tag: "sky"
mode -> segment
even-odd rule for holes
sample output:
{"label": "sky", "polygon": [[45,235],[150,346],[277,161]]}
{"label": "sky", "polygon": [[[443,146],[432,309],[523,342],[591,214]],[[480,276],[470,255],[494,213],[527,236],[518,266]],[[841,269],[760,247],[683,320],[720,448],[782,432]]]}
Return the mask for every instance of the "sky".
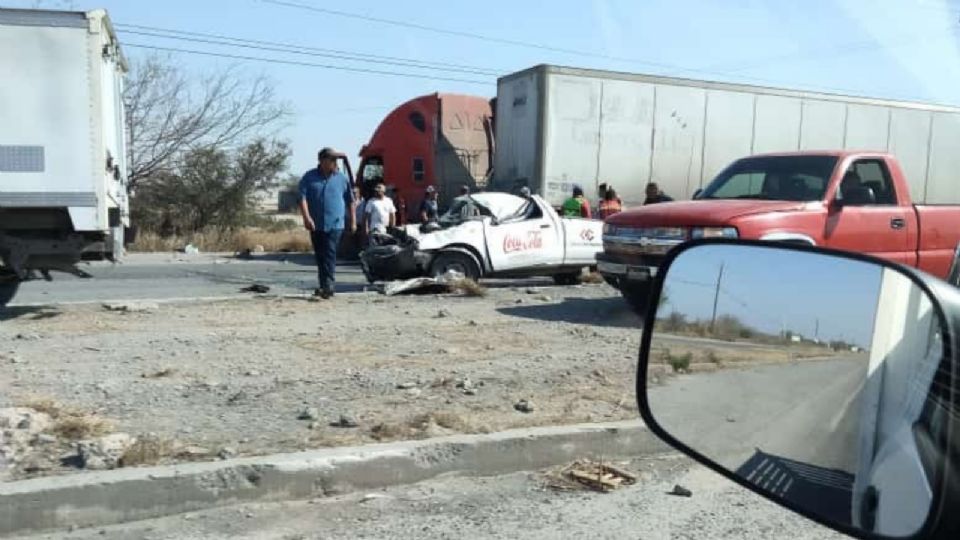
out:
{"label": "sky", "polygon": [[[688,320],[707,320],[711,319],[718,276],[720,282],[717,315],[733,315],[749,326],[771,334],[777,334],[782,330],[788,330],[810,339],[817,337],[822,341],[841,340],[867,348],[871,345],[882,272],[881,266],[854,260],[775,248],[729,246],[704,246],[682,253],[668,270],[664,287],[668,297],[667,304],[660,308],[665,314],[675,311],[686,315]],[[718,275],[723,264],[723,275]]]}
{"label": "sky", "polygon": [[475,73],[453,72],[449,66],[431,71],[325,57],[234,48],[120,33],[126,55],[135,60],[151,52],[134,44],[197,50],[349,68],[401,72],[407,77],[167,52],[177,64],[197,75],[227,66],[236,66],[251,74],[269,76],[294,114],[277,135],[292,142],[292,169],[299,172],[314,165],[317,148],[330,145],[346,152],[357,166],[357,153],[389,110],[414,97],[439,91],[494,97],[497,77],[542,63],[826,91],[877,97],[911,99],[960,105],[960,0],[808,0],[801,2],[746,0],[600,0],[516,1],[488,0],[484,2],[354,0],[350,3],[316,0],[169,0],[162,2],[139,0],[0,0],[0,6],[79,9],[106,8],[115,22],[361,53],[464,66]]}

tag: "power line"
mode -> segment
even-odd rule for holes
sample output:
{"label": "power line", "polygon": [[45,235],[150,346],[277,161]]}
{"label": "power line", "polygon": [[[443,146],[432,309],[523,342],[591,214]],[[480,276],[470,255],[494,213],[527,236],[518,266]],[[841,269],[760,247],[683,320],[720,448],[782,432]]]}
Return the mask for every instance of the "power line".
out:
{"label": "power line", "polygon": [[498,76],[504,73],[498,70],[461,64],[429,61],[398,57],[378,55],[334,49],[321,48],[282,42],[258,40],[224,35],[121,23],[116,25],[121,32],[144,36],[246,48],[315,56],[324,56],[334,58],[426,69],[441,69],[449,71],[460,71],[473,74]]}
{"label": "power line", "polygon": [[684,71],[696,72],[701,70],[686,68],[670,64],[649,61],[633,58],[621,57],[599,53],[524,41],[486,35],[465,31],[448,29],[408,22],[319,7],[312,5],[282,0],[259,0],[264,3],[327,14],[341,17],[393,26],[416,29],[429,32],[497,43],[514,46],[586,57],[590,57]]}
{"label": "power line", "polygon": [[[619,57],[595,52],[585,51],[486,35],[477,33],[443,28],[327,8],[286,0],[259,0],[263,3],[386,25],[412,29],[520,47],[573,55],[655,67],[676,72],[697,74],[725,78],[733,77],[738,80],[808,91],[823,92],[849,96],[878,97],[868,95],[861,90],[839,87],[791,83],[781,80],[745,75],[713,69],[691,68],[665,63],[632,58]],[[923,101],[927,99],[890,92],[884,92],[887,98],[914,101]]]}
{"label": "power line", "polygon": [[360,73],[401,77],[408,78],[437,80],[489,86],[493,82],[422,74],[403,73],[391,71],[316,63],[239,55],[170,47],[163,47],[151,45],[134,43],[126,43],[122,46],[151,50],[199,55],[204,56],[278,64],[290,65]]}

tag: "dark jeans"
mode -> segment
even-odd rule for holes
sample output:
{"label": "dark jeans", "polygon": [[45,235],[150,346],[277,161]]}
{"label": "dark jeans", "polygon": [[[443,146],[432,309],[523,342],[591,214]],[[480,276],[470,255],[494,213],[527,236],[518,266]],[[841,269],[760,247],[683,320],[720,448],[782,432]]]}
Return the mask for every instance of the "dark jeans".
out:
{"label": "dark jeans", "polygon": [[316,264],[318,269],[318,273],[319,287],[323,290],[333,291],[335,283],[336,257],[338,245],[344,230],[321,231],[316,231],[311,233],[311,239],[314,251]]}

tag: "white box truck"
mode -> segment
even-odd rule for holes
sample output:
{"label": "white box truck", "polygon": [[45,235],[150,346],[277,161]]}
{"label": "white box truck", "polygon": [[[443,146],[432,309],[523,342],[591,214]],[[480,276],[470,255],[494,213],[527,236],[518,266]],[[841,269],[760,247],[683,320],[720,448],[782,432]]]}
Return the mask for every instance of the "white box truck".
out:
{"label": "white box truck", "polygon": [[594,203],[600,183],[611,184],[628,207],[643,203],[645,185],[652,180],[674,199],[689,199],[735,159],[758,153],[809,150],[880,150],[897,155],[910,185],[912,199],[919,204],[955,204],[960,201],[960,186],[954,180],[960,161],[955,142],[960,139],[960,108],[921,103],[864,98],[785,89],[542,65],[499,78],[495,114],[497,144],[492,189],[512,192],[526,185],[557,207],[570,194],[573,184],[579,184]]}
{"label": "white box truck", "polygon": [[48,279],[51,270],[83,274],[75,265],[81,260],[115,260],[123,254],[124,230],[129,223],[126,177],[126,139],[124,130],[123,77],[128,68],[106,11],[72,12],[0,8],[0,73],[4,73],[0,89],[0,306],[5,305],[15,293],[19,283],[38,272]]}

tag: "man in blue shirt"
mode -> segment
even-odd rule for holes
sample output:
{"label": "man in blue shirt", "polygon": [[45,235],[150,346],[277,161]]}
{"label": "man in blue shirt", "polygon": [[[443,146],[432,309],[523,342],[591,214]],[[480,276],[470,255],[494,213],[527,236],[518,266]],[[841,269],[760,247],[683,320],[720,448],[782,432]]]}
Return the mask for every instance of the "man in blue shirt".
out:
{"label": "man in blue shirt", "polygon": [[318,269],[319,287],[314,294],[326,299],[332,297],[334,293],[337,248],[345,227],[349,227],[351,232],[356,232],[354,192],[349,180],[337,170],[337,159],[339,154],[327,146],[318,153],[318,167],[305,173],[299,183],[300,201],[300,208],[305,227],[310,233]]}

